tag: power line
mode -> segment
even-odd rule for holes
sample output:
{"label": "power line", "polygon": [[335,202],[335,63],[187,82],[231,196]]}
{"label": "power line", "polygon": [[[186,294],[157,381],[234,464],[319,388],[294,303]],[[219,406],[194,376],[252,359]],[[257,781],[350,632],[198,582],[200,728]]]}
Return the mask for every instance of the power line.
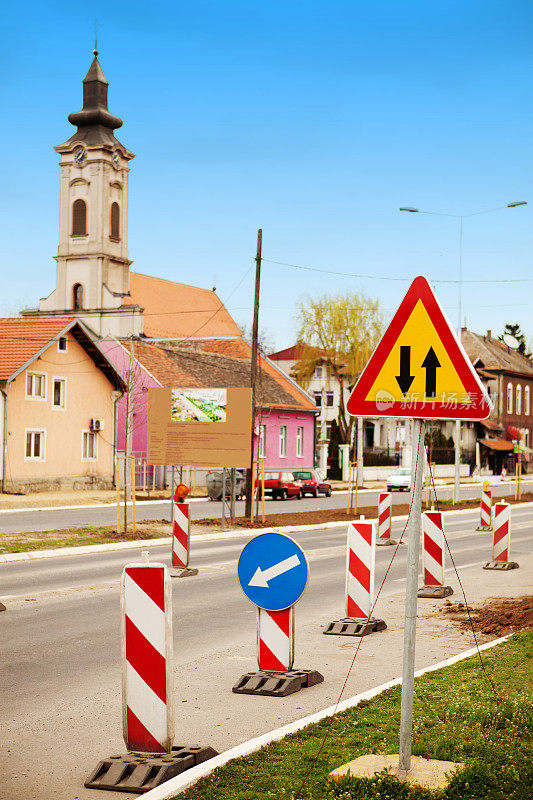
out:
{"label": "power line", "polygon": [[[386,276],[343,272],[319,267],[303,265],[263,258],[266,262],[289,267],[302,270],[342,276],[373,280],[379,280],[399,282],[412,282],[412,276],[408,277]],[[491,279],[471,279],[459,281],[458,279],[436,279],[430,278],[431,283],[445,283],[450,284],[469,283],[473,284],[496,283],[520,283],[533,282],[533,278],[513,278]]]}

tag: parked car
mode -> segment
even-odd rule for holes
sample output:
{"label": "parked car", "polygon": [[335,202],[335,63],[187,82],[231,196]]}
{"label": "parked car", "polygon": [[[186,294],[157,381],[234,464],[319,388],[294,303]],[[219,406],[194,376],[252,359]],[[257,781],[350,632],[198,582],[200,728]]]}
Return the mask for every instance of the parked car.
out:
{"label": "parked car", "polygon": [[[223,479],[223,473],[219,471],[209,471],[206,476],[206,485],[208,496],[210,500],[220,501],[222,499]],[[235,478],[235,499],[240,500],[244,494],[244,474],[240,471],[236,469]],[[226,470],[226,497],[231,498],[231,484],[230,471]]]}
{"label": "parked car", "polygon": [[[264,476],[265,482],[265,496],[270,496],[274,499],[286,500],[289,497],[295,497],[300,500],[303,496],[302,485],[300,481],[296,480],[292,472],[280,472],[266,472]],[[255,482],[260,494],[261,492],[262,480],[261,477]]]}
{"label": "parked car", "polygon": [[330,497],[332,492],[331,485],[318,470],[305,470],[301,471],[295,471],[293,474],[295,478],[301,482],[303,494],[311,494],[314,498],[318,497],[319,493],[323,494],[328,497]]}
{"label": "parked car", "polygon": [[411,487],[411,469],[400,467],[392,472],[387,478],[387,491],[410,491]]}

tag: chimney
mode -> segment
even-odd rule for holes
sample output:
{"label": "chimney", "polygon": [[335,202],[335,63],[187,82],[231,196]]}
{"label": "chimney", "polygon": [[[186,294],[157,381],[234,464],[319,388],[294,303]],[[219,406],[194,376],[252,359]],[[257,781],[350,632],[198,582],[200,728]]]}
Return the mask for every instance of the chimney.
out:
{"label": "chimney", "polygon": [[489,329],[488,331],[487,329],[487,334],[486,338],[491,339],[491,329]]}

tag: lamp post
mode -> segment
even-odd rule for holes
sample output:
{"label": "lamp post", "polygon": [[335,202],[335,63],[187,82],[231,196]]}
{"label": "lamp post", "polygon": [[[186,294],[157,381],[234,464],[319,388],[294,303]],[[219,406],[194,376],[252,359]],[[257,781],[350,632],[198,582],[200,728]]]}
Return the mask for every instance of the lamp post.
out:
{"label": "lamp post", "polygon": [[[459,220],[459,268],[458,291],[458,318],[457,329],[459,341],[461,341],[462,292],[463,252],[463,220],[483,214],[491,213],[508,208],[513,208],[518,206],[527,205],[527,201],[515,201],[502,206],[468,214],[462,215],[428,211],[421,210],[417,208],[405,206],[398,210],[406,212],[447,217]],[[460,420],[456,420],[455,425],[455,434],[454,441],[455,455],[454,459],[455,465],[455,470],[453,500],[454,504],[459,502],[460,482],[460,450],[461,424]]]}

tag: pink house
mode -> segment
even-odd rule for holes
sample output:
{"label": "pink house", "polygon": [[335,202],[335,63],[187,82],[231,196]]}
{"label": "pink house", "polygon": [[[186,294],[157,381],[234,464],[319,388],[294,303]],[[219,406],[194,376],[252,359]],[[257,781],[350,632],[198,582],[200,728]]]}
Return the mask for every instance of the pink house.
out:
{"label": "pink house", "polygon": [[[140,340],[134,342],[135,363],[133,373],[133,453],[146,453],[148,388],[153,386],[190,387],[226,387],[250,385],[250,346],[240,337],[228,337],[151,342]],[[255,457],[264,457],[265,470],[280,469],[288,470],[313,468],[314,464],[316,406],[307,393],[267,359],[261,358],[258,385],[258,412],[254,448]],[[120,342],[108,336],[102,343],[102,348],[119,373],[128,381],[130,357],[129,342]],[[119,449],[123,449],[125,442],[126,400],[122,399],[119,404],[117,442]]]}

